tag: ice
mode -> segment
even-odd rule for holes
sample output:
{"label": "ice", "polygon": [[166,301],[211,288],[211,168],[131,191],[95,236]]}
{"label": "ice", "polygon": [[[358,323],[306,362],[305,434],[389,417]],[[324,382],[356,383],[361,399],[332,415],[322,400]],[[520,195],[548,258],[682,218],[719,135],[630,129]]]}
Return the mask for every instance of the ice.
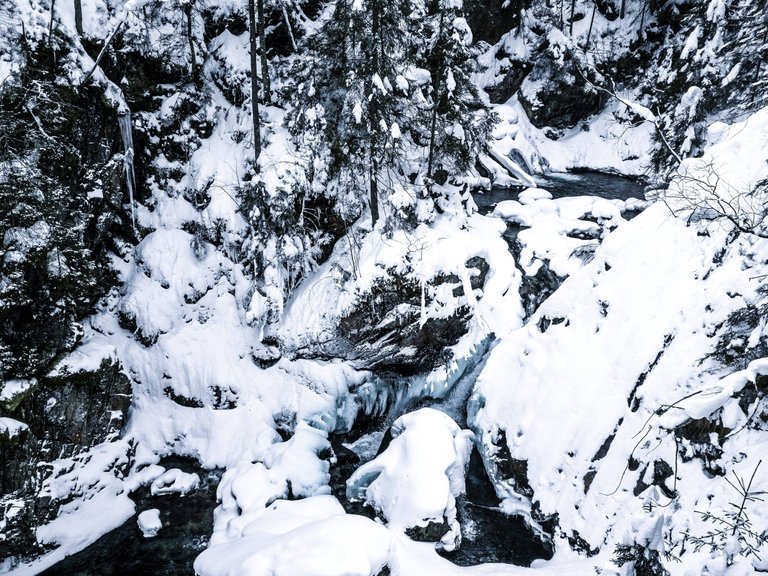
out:
{"label": "ice", "polygon": [[390,527],[399,530],[447,521],[450,529],[441,542],[442,547],[451,550],[460,543],[461,533],[456,514],[456,498],[465,492],[464,476],[472,446],[472,432],[462,431],[448,415],[430,408],[424,408],[397,418],[391,428],[392,441],[385,451],[356,470],[347,482],[347,498],[353,501],[363,501],[381,513]]}
{"label": "ice", "polygon": [[134,167],[134,151],[130,110],[127,107],[118,114],[118,123],[124,150],[124,165],[126,186],[129,193],[129,197],[131,213],[131,224],[135,230],[136,224],[134,201],[135,180]]}
{"label": "ice", "polygon": [[137,522],[140,530],[145,538],[151,538],[157,535],[162,527],[162,523],[160,517],[160,512],[157,508],[143,511],[138,515]]}

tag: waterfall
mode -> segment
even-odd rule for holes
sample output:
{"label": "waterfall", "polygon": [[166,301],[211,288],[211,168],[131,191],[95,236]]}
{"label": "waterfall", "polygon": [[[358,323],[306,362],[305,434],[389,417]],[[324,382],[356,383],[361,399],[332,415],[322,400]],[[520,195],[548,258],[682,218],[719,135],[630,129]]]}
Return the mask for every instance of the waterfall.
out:
{"label": "waterfall", "polygon": [[135,187],[135,179],[133,159],[134,159],[134,150],[133,146],[131,118],[130,110],[127,107],[120,110],[118,117],[118,122],[124,150],[124,165],[126,180],[126,185],[128,189],[131,213],[132,226],[135,231],[134,191]]}

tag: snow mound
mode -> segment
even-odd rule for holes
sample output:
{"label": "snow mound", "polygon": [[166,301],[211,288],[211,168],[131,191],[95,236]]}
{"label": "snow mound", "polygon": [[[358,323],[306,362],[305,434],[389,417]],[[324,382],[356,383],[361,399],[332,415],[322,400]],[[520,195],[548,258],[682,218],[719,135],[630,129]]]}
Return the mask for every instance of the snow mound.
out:
{"label": "snow mound", "polygon": [[391,528],[402,529],[447,521],[450,529],[439,544],[446,549],[453,549],[459,544],[461,536],[460,528],[456,515],[456,498],[465,492],[465,473],[472,447],[473,436],[470,431],[460,429],[448,415],[430,408],[424,408],[397,418],[391,429],[392,441],[383,453],[359,468],[347,482],[347,497],[352,501],[364,501],[382,514]]}
{"label": "snow mound", "polygon": [[199,576],[304,576],[308,574],[319,576],[375,576],[387,564],[390,546],[390,536],[386,528],[362,516],[347,515],[336,499],[330,496],[318,496],[296,501],[279,500],[263,510],[244,527],[243,537],[231,542],[211,546],[196,559],[194,569]]}
{"label": "snow mound", "polygon": [[160,511],[157,509],[149,509],[141,512],[138,516],[137,523],[142,533],[145,538],[151,538],[157,535],[162,527],[162,523],[160,519]]}
{"label": "snow mound", "polygon": [[193,473],[186,473],[178,469],[169,469],[151,483],[150,489],[151,495],[161,495],[177,493],[183,496],[197,489],[200,484],[200,479],[198,475]]}

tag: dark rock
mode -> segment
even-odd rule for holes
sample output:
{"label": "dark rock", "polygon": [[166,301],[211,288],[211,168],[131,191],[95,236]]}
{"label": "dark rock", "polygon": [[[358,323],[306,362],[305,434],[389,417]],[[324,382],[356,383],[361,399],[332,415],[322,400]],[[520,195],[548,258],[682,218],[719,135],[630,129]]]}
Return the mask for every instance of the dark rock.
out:
{"label": "dark rock", "polygon": [[405,533],[411,540],[419,542],[439,542],[444,535],[448,532],[450,528],[447,521],[444,519],[441,523],[435,522],[429,522],[422,526],[416,526],[405,529]]}
{"label": "dark rock", "polygon": [[493,443],[496,448],[493,458],[494,463],[497,469],[501,480],[507,481],[511,480],[515,487],[516,492],[521,495],[530,498],[535,494],[530,484],[527,475],[528,465],[527,461],[516,459],[512,457],[507,443],[505,430],[500,430],[496,438]]}
{"label": "dark rock", "polygon": [[578,64],[566,54],[565,62],[562,66],[545,50],[537,59],[519,93],[519,100],[530,120],[537,127],[569,128],[575,126],[601,109],[603,103],[601,95],[587,83],[578,71]]}
{"label": "dark rock", "polygon": [[521,273],[521,283],[519,291],[524,308],[526,318],[530,317],[547,298],[561,285],[565,278],[557,275],[549,266],[549,260],[543,260],[536,272],[533,276],[527,275],[519,264],[520,258],[522,251],[522,246],[516,237],[510,244],[510,250],[514,257],[516,265]]}
{"label": "dark rock", "polygon": [[8,415],[29,425],[29,432],[11,444],[0,441],[0,459],[3,463],[0,472],[0,511],[7,517],[8,512],[14,512],[0,535],[0,542],[12,542],[11,546],[0,546],[0,559],[21,555],[27,557],[43,551],[33,535],[37,526],[55,517],[60,503],[38,495],[41,484],[52,472],[53,468],[47,462],[57,458],[65,458],[81,453],[93,445],[112,439],[117,439],[126,421],[131,401],[131,385],[118,363],[104,360],[98,370],[40,378],[38,384],[10,413],[3,409],[0,415]]}
{"label": "dark rock", "polygon": [[[676,496],[674,488],[666,484],[666,480],[674,475],[672,467],[665,460],[655,460],[653,463],[653,473],[650,485],[646,484],[644,479],[648,465],[645,466],[639,476],[633,491],[634,496],[639,495],[651,486],[657,486],[666,497],[671,499]],[[674,487],[674,477],[672,484]]]}
{"label": "dark rock", "polygon": [[[450,353],[446,349],[456,343],[466,331],[471,312],[468,306],[461,306],[448,318],[429,319],[420,327],[421,286],[416,282],[393,272],[386,279],[378,282],[339,323],[337,332],[339,337],[328,343],[293,352],[296,356],[314,358],[327,358],[340,357],[353,362],[358,368],[371,370],[385,377],[389,375],[398,378],[427,372],[439,365],[451,361]],[[489,266],[482,258],[476,257],[466,262],[466,266],[476,271],[470,278],[471,287],[476,290],[484,285]],[[454,275],[440,275],[429,281],[432,286],[447,285],[452,286],[454,298],[464,297],[464,290],[459,278]]]}
{"label": "dark rock", "polygon": [[[721,416],[722,410],[719,410],[709,417],[689,421],[673,430],[679,443],[680,449],[680,456],[683,462],[688,462],[695,458],[700,460],[705,471],[713,475],[725,476],[725,470],[718,462],[723,453],[722,444],[731,430],[722,424]],[[712,434],[717,438],[716,444],[712,442]]]}
{"label": "dark rock", "polygon": [[476,41],[484,41],[494,45],[506,33],[519,25],[519,13],[521,1],[517,0],[511,2],[504,0],[467,0],[464,4],[464,10],[466,18]]}

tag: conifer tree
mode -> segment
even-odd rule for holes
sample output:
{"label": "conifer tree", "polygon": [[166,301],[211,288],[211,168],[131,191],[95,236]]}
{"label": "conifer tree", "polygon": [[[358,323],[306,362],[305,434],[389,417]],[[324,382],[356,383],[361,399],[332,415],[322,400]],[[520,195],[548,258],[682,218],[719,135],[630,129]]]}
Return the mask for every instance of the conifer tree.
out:
{"label": "conifer tree", "polygon": [[[471,167],[480,148],[485,144],[493,120],[470,80],[472,61],[469,46],[473,37],[462,15],[461,0],[428,0],[427,6],[420,1],[340,0],[333,16],[310,41],[307,51],[297,61],[294,76],[302,79],[292,94],[293,109],[288,122],[299,149],[312,157],[313,176],[308,179],[320,178],[326,194],[345,204],[341,210],[349,218],[362,208],[361,198],[368,196],[374,226],[379,216],[379,205],[391,207],[389,213],[411,223],[429,218],[430,208],[417,199],[431,199],[433,178],[440,184]],[[325,166],[325,150],[330,159]]]}

